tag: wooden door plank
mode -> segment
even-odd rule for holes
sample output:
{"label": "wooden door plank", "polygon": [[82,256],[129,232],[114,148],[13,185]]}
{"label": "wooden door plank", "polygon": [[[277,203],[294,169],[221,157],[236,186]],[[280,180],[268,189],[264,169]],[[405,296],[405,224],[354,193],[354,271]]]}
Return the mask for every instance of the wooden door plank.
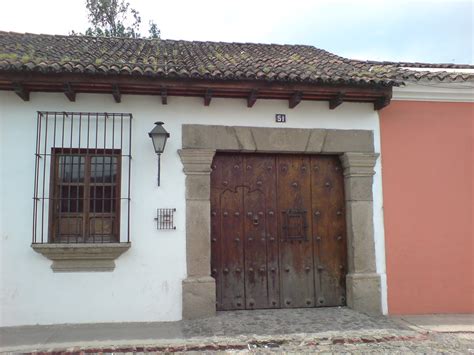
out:
{"label": "wooden door plank", "polygon": [[269,222],[270,217],[273,221],[275,205],[274,192],[275,187],[274,180],[274,157],[266,155],[246,155],[244,160],[245,164],[244,195],[244,209],[245,221],[244,225],[245,235],[245,273],[246,305],[247,309],[277,307],[279,303],[277,300],[278,294],[277,267],[277,254],[275,250],[276,239],[274,234],[269,236],[270,232],[276,229],[275,225],[271,226]]}
{"label": "wooden door plank", "polygon": [[219,256],[216,261],[216,270],[217,280],[220,280],[218,289],[220,293],[219,298],[218,310],[222,310],[243,309],[245,305],[244,295],[245,297],[243,265],[244,260],[243,241],[243,219],[240,212],[243,210],[243,200],[242,185],[243,181],[242,166],[242,156],[228,155],[217,156],[214,164],[219,173],[214,176],[212,194],[218,195],[213,198],[219,208],[219,231],[216,237],[217,246],[219,249],[217,253]]}
{"label": "wooden door plank", "polygon": [[312,156],[311,161],[312,209],[312,219],[314,231],[313,237],[314,245],[315,276],[316,306],[339,306],[345,304],[345,277],[347,266],[347,256],[344,201],[344,190],[342,169],[338,156]]}
{"label": "wooden door plank", "polygon": [[[265,196],[267,210],[266,211],[266,225],[267,269],[268,299],[268,304],[269,308],[281,308],[280,293],[280,275],[279,254],[279,244],[277,220],[277,201],[276,156],[272,155],[267,158],[264,163],[264,172],[262,178],[263,183],[262,186]],[[258,179],[256,183],[258,184]]]}
{"label": "wooden door plank", "polygon": [[[281,307],[285,308],[308,307],[314,307],[314,286],[313,253],[311,224],[306,213],[311,210],[310,161],[309,156],[277,156],[277,183],[278,193],[277,197],[278,213],[278,229],[280,244],[280,263],[281,271],[280,278],[281,282],[280,289]],[[295,226],[290,226],[287,215],[290,211],[301,212],[300,218],[295,217]],[[306,233],[306,238],[296,239],[298,233],[302,234]],[[307,223],[306,229],[302,226]]]}
{"label": "wooden door plank", "polygon": [[222,281],[221,272],[219,271],[221,262],[221,257],[220,253],[222,241],[220,237],[221,214],[220,199],[220,187],[222,183],[222,173],[221,175],[223,161],[222,157],[216,154],[211,165],[212,172],[210,177],[211,183],[210,205],[211,215],[211,275],[216,281],[216,310],[222,310]]}

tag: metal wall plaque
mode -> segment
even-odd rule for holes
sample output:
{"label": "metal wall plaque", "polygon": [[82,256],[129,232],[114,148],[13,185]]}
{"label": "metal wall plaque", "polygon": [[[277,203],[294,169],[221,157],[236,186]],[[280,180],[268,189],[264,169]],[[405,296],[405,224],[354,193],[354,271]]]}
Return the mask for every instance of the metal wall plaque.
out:
{"label": "metal wall plaque", "polygon": [[280,123],[286,123],[286,114],[275,114],[275,122]]}
{"label": "metal wall plaque", "polygon": [[174,212],[177,210],[174,208],[161,208],[157,209],[157,216],[155,219],[157,222],[157,229],[159,230],[168,229],[176,229],[176,227],[174,224]]}

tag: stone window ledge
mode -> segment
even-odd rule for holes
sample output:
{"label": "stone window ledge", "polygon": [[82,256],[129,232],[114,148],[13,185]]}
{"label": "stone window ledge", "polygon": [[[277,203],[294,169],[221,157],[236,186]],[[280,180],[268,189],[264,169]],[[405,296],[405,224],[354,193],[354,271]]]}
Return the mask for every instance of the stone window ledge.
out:
{"label": "stone window ledge", "polygon": [[115,260],[131,247],[131,243],[109,243],[105,244],[91,243],[85,243],[83,244],[31,244],[33,249],[47,258],[53,261],[51,267],[54,272],[78,272],[82,271],[89,272],[94,272],[113,271],[115,267]]}

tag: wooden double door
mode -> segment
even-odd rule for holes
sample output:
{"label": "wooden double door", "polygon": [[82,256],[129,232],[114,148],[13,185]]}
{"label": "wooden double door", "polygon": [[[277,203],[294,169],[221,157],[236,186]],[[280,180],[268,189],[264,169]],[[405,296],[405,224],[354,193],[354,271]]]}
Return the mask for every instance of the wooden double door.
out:
{"label": "wooden double door", "polygon": [[283,155],[218,153],[213,160],[211,178],[211,275],[216,279],[217,309],[222,310],[337,306],[345,304],[345,277],[347,270],[344,194],[342,169],[338,156]]}

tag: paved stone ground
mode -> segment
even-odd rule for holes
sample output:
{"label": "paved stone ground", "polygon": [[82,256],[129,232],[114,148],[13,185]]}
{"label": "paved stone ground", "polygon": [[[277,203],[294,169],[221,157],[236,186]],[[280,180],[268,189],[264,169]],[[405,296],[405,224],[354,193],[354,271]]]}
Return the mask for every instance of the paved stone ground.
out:
{"label": "paved stone ground", "polygon": [[82,354],[86,355],[93,354],[123,354],[132,355],[172,353],[177,354],[271,354],[275,353],[282,354],[474,354],[474,337],[461,337],[451,334],[435,334],[429,333],[412,337],[408,336],[394,336],[376,337],[366,336],[346,338],[341,334],[337,337],[319,337],[309,334],[302,334],[298,336],[278,337],[263,339],[254,338],[246,341],[221,341],[217,339],[209,340],[203,339],[199,342],[183,344],[164,345],[158,346],[154,345],[142,346],[94,348],[74,347],[66,349],[59,349],[36,352],[32,354]]}
{"label": "paved stone ground", "polygon": [[223,312],[216,317],[198,320],[163,323],[133,323],[20,327],[0,329],[0,351],[7,352],[59,353],[90,354],[127,353],[131,354],[150,353],[239,353],[337,353],[363,354],[367,353],[412,354],[443,354],[448,353],[465,354],[474,353],[474,334],[469,332],[452,334],[432,332],[383,317],[372,317],[344,308],[321,308],[317,309],[306,309]]}

